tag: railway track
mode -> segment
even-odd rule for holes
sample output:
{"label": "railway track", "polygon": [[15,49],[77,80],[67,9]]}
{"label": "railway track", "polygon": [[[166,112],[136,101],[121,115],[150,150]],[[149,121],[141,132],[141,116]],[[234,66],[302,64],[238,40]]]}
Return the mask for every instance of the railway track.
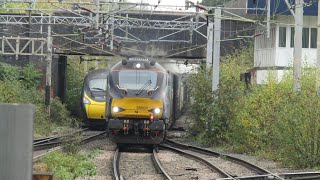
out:
{"label": "railway track", "polygon": [[[291,173],[287,173],[275,174],[265,169],[243,160],[232,156],[214,151],[201,148],[178,143],[172,141],[168,141],[158,146],[162,150],[167,150],[175,152],[176,154],[184,156],[199,162],[215,173],[210,179],[229,180],[241,179],[248,180],[271,180],[290,179],[299,180],[303,179],[314,180],[320,180],[320,172],[311,172]],[[161,178],[171,180],[179,178],[174,174],[172,170],[168,173],[170,169],[166,169],[166,167],[162,165],[160,160],[159,160],[157,151],[154,148],[151,156],[154,167],[159,174],[163,177]],[[219,167],[219,164],[212,162],[209,157],[218,157],[224,161],[228,161],[236,165],[250,170],[251,174],[245,175],[238,175],[232,171],[234,170],[232,166],[228,166],[227,169]],[[122,152],[118,149],[114,152],[113,163],[113,175],[115,180],[122,180],[127,178],[122,174],[120,166],[123,162],[120,157]],[[184,161],[179,163],[184,167]],[[220,176],[216,176],[217,173]],[[131,176],[127,176],[131,178]]]}
{"label": "railway track", "polygon": [[39,139],[35,139],[33,144],[34,150],[39,150],[46,149],[58,146],[62,144],[63,143],[67,143],[73,140],[72,136],[79,134],[81,135],[81,142],[85,142],[106,133],[106,131],[90,131],[87,129],[82,129],[72,133],[60,136],[53,136]]}
{"label": "railway track", "polygon": [[[254,180],[259,179],[283,179],[275,175],[270,174],[266,170],[264,171],[260,168],[255,167],[256,172],[258,168],[259,169],[259,173],[267,173],[269,174],[266,174],[254,176],[236,177],[225,171],[209,161],[205,158],[202,157],[198,154],[190,152],[190,147],[186,148],[172,141],[168,142],[170,143],[166,143],[159,145],[160,149],[164,149],[175,152],[176,153],[180,155],[186,156],[205,165],[209,169],[213,172],[218,172],[216,173],[220,175],[218,177],[214,177],[214,179],[250,179]],[[155,149],[153,149],[153,151],[151,155],[153,164],[158,173],[162,175],[164,179],[165,179],[171,180],[176,179],[170,175],[162,165],[158,157],[157,153]],[[122,174],[120,169],[121,153],[119,149],[119,148],[114,152],[113,161],[113,175],[115,180],[121,180],[125,179],[123,174]],[[253,167],[254,165],[249,164]],[[179,146],[181,147],[176,147]]]}
{"label": "railway track", "polygon": [[123,180],[123,177],[120,172],[120,155],[119,148],[117,148],[114,153],[113,160],[113,175],[115,180]]}
{"label": "railway track", "polygon": [[[173,149],[174,151],[179,152],[179,151],[185,154],[189,154],[191,156],[195,157],[195,159],[205,159],[207,162],[202,161],[209,166],[215,166],[216,171],[220,173],[223,177],[219,179],[283,179],[283,178],[267,170],[248,162],[238,158],[225,154],[214,151],[201,148],[193,146],[183,144],[168,140],[161,147]],[[216,157],[243,167],[246,168],[252,172],[254,172],[255,173],[250,175],[244,176],[238,176],[237,174],[221,168],[217,165],[208,161],[209,157]],[[233,169],[231,166],[230,164],[228,168]],[[202,157],[206,155],[206,158]]]}
{"label": "railway track", "polygon": [[160,162],[160,161],[157,155],[157,151],[154,149],[153,148],[152,160],[156,169],[158,173],[162,174],[164,177],[165,178],[168,180],[172,180],[172,179],[168,173],[166,171]]}
{"label": "railway track", "polygon": [[164,144],[159,146],[161,147],[159,148],[169,150],[174,152],[180,155],[182,155],[188,157],[197,161],[205,165],[209,169],[213,172],[217,172],[221,178],[232,178],[232,176],[225,172],[217,166],[213,164],[204,158],[193,153],[173,147],[169,145]]}
{"label": "railway track", "polygon": [[81,129],[72,133],[59,136],[53,136],[37,139],[34,140],[33,144],[34,150],[37,150],[46,149],[57,146],[64,142],[66,142],[68,137],[71,137],[79,133],[82,133],[88,130],[89,129]]}
{"label": "railway track", "polygon": [[[126,179],[123,177],[125,177],[124,173],[121,173],[120,163],[121,159],[121,154],[124,152],[121,152],[119,148],[117,148],[114,153],[113,160],[113,176],[115,180],[122,180]],[[162,175],[163,177],[159,178],[161,179],[165,179],[172,180],[172,179],[169,175],[165,170],[161,164],[157,156],[157,152],[154,148],[153,151],[151,154],[151,160],[154,167],[157,173]],[[150,168],[149,166],[148,168]]]}
{"label": "railway track", "polygon": [[229,173],[228,174],[233,177],[223,178],[221,178],[225,180],[234,179],[246,179],[251,180],[266,179],[278,179],[305,180],[319,180],[320,178],[320,172],[306,172],[290,173],[286,173],[274,174],[267,170],[248,162],[238,158],[225,154],[214,151],[201,148],[193,146],[183,144],[168,140],[165,144],[169,144],[171,146],[175,146],[180,148],[186,150],[197,152],[201,154],[205,154],[211,156],[220,157],[223,159],[233,162],[249,169],[252,171],[257,173],[257,175],[251,175],[238,177]]}
{"label": "railway track", "polygon": [[61,144],[70,142],[74,140],[74,139],[69,137],[71,137],[79,133],[82,133],[80,143],[82,144],[92,140],[106,133],[106,131],[88,131],[88,129],[81,129],[70,134],[59,136],[53,136],[39,139],[35,139],[33,144],[34,148],[34,153],[33,162],[37,161],[45,155],[51,152],[56,151],[61,149]]}

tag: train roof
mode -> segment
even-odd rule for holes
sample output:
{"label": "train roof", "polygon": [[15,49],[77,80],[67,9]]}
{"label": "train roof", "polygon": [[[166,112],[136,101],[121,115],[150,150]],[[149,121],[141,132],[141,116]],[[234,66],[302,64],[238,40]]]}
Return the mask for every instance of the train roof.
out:
{"label": "train roof", "polygon": [[87,75],[86,76],[87,80],[89,77],[89,79],[100,78],[106,78],[108,73],[108,70],[106,69],[98,69],[90,71],[89,71]]}
{"label": "train roof", "polygon": [[151,60],[143,58],[130,58],[127,60],[123,60],[117,63],[111,70],[112,71],[118,71],[124,69],[137,69],[137,70],[141,69],[145,69],[150,70],[148,69],[164,72],[166,72],[166,70],[158,63],[154,60]]}

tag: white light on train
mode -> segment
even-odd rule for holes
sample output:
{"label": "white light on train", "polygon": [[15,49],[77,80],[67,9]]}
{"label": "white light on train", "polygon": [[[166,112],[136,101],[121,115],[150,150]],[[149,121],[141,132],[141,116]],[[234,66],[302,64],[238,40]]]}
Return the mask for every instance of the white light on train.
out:
{"label": "white light on train", "polygon": [[136,65],[136,68],[140,68],[141,66],[140,62],[139,64],[138,62]]}
{"label": "white light on train", "polygon": [[161,111],[159,108],[155,108],[154,111],[155,114],[159,114]]}
{"label": "white light on train", "polygon": [[113,109],[113,113],[114,111],[115,113],[119,112],[120,108],[119,110],[119,107],[113,107],[112,111]]}
{"label": "white light on train", "polygon": [[86,104],[90,104],[90,102],[88,98],[84,97],[83,98],[83,103]]}

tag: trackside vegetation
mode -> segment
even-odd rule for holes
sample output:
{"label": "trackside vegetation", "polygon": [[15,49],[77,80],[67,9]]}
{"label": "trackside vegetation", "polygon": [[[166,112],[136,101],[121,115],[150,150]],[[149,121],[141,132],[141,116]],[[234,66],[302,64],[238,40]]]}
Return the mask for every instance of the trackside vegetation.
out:
{"label": "trackside vegetation", "polygon": [[[45,136],[54,131],[66,131],[68,127],[77,127],[81,124],[80,113],[81,91],[85,74],[81,63],[80,65],[79,56],[71,56],[68,61],[67,74],[68,72],[67,85],[67,95],[65,104],[62,104],[58,97],[51,100],[51,113],[49,117],[45,110],[44,97],[45,94],[42,79],[44,73],[39,71],[33,64],[28,64],[23,67],[14,66],[4,63],[0,63],[0,103],[27,103],[34,104],[36,108],[34,127],[34,137]],[[95,63],[91,61],[88,65],[88,70],[93,69]],[[100,64],[100,68],[106,67],[106,62]]]}
{"label": "trackside vegetation", "polygon": [[[29,64],[23,67],[18,67],[3,63],[0,63],[0,103],[30,103],[35,105],[36,109],[34,127],[34,137],[47,136],[54,131],[61,131],[65,133],[73,130],[69,128],[78,127],[80,120],[71,115],[65,104],[62,104],[58,98],[54,98],[51,103],[51,112],[50,116],[45,112],[44,95],[44,91],[40,84],[43,73],[38,70],[33,64]],[[92,160],[94,155],[90,152],[88,153],[80,152],[80,135],[76,135],[73,137],[68,137],[74,139],[69,143],[62,144],[63,151],[50,153],[42,160],[47,166],[49,171],[54,173],[54,176],[60,179],[74,179],[80,176],[90,176],[96,173],[95,165]],[[84,76],[77,66],[68,69],[70,72],[75,74],[68,79],[69,95],[70,101],[75,104],[75,108],[80,105],[81,82]],[[73,92],[74,98],[70,97]]]}
{"label": "trackside vegetation", "polygon": [[51,115],[51,119],[45,111],[44,96],[44,91],[39,88],[42,73],[35,68],[33,64],[29,64],[22,68],[10,65],[4,63],[0,63],[0,103],[30,103],[36,106],[35,114],[34,131],[35,136],[43,136],[47,135],[51,132],[61,127],[69,125],[74,119],[71,117],[69,112],[63,104],[56,98],[52,100]]}
{"label": "trackside vegetation", "polygon": [[91,176],[96,174],[96,168],[94,163],[90,154],[76,154],[61,152],[53,152],[44,157],[43,162],[47,164],[48,166],[49,171],[54,173],[54,176],[59,179],[76,179],[76,177],[83,176]]}
{"label": "trackside vegetation", "polygon": [[191,96],[193,99],[192,108],[192,115],[196,122],[191,131],[196,134],[197,140],[205,144],[210,144],[221,145],[236,152],[243,153],[248,153],[266,156],[278,161],[287,166],[310,168],[320,168],[320,110],[320,98],[316,94],[316,71],[312,68],[303,69],[302,82],[302,89],[301,93],[293,93],[292,89],[293,85],[292,71],[288,70],[288,72],[280,82],[274,79],[270,70],[269,83],[262,85],[251,85],[250,91],[247,89],[245,83],[240,80],[240,73],[244,72],[252,66],[253,58],[253,51],[251,47],[250,49],[242,50],[226,56],[222,58],[220,77],[220,86],[219,91],[214,94],[211,93],[211,78],[209,78],[211,72],[207,72],[205,68],[200,70],[190,78]]}

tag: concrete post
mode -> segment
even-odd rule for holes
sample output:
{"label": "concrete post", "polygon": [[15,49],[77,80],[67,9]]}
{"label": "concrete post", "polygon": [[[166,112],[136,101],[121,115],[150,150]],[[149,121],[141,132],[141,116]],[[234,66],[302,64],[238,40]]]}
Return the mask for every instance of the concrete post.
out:
{"label": "concrete post", "polygon": [[218,90],[219,82],[220,63],[220,52],[221,34],[221,9],[219,8],[217,9],[215,9],[214,30],[214,38],[213,57],[213,64],[212,69],[213,67],[212,86],[212,90],[213,92],[217,90]]}
{"label": "concrete post", "polygon": [[51,31],[51,27],[49,24],[48,29],[47,43],[47,47],[46,68],[46,81],[45,98],[46,110],[50,117],[50,113],[51,95],[51,82],[52,74],[51,70],[52,66],[52,42]]}
{"label": "concrete post", "polygon": [[298,0],[297,2],[296,0],[295,17],[295,28],[294,47],[294,53],[293,70],[294,78],[293,91],[296,92],[300,92],[301,90],[301,79],[302,51],[302,39],[303,19],[303,8],[304,0]]}
{"label": "concrete post", "polygon": [[208,19],[207,36],[207,47],[206,62],[206,66],[207,70],[209,70],[211,66],[212,62],[213,54],[213,26],[214,26],[210,16],[210,13]]}
{"label": "concrete post", "polygon": [[317,83],[316,85],[317,95],[320,96],[320,2],[318,2],[318,15],[317,32],[317,60],[316,64],[317,68]]}

